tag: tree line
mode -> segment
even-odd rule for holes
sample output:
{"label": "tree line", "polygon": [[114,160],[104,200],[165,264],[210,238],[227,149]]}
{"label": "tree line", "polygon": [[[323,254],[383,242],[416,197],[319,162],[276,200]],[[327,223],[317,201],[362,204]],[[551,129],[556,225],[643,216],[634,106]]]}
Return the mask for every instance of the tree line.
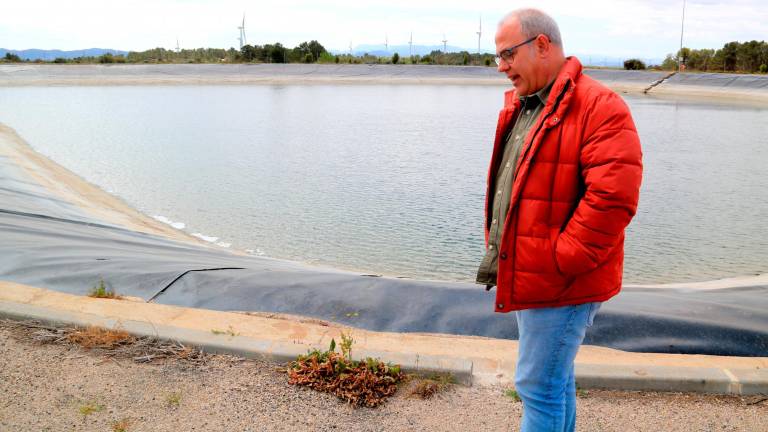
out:
{"label": "tree line", "polygon": [[[361,55],[343,54],[331,54],[316,40],[301,43],[291,49],[279,43],[260,45],[245,45],[239,50],[232,48],[227,49],[207,48],[172,50],[157,48],[139,52],[132,51],[125,55],[104,54],[96,57],[56,58],[53,63],[245,63],[257,62],[264,63],[343,63],[382,64],[386,63],[401,64],[465,65],[495,66],[493,54],[471,54],[466,51],[446,53],[436,50],[427,55],[401,56],[395,52],[390,56],[381,56],[365,53]],[[673,70],[678,68],[679,57],[686,70],[717,72],[768,73],[768,42],[754,40],[747,42],[728,42],[720,49],[692,49],[684,47],[675,54],[668,54],[661,65],[651,65],[650,69]],[[630,59],[624,62],[624,69],[647,69],[645,63],[637,59]],[[0,62],[10,63],[26,61],[11,53],[6,53]]]}
{"label": "tree line", "polygon": [[[752,40],[747,42],[728,42],[720,49],[693,49],[685,47],[673,54],[668,54],[660,66],[651,66],[652,69],[675,70],[679,67],[678,60],[682,64],[684,70],[691,70],[708,72],[768,73],[768,42]],[[646,65],[638,59],[630,59],[624,62],[624,68],[633,70],[640,69],[646,69]]]}
{"label": "tree line", "polygon": [[[286,47],[279,43],[260,45],[245,45],[239,50],[232,48],[227,49],[205,48],[173,50],[162,48],[156,48],[143,51],[131,51],[126,55],[116,55],[109,53],[98,56],[83,56],[72,58],[59,57],[51,61],[35,60],[34,63],[112,64],[117,63],[290,63],[302,63],[403,64],[462,65],[474,65],[495,66],[493,54],[471,54],[467,51],[445,53],[436,50],[427,55],[401,56],[397,53],[383,56],[367,53],[354,55],[350,54],[333,54],[327,51],[325,47],[316,40],[303,42],[292,48]],[[8,53],[0,61],[5,63],[28,62],[15,54]]]}

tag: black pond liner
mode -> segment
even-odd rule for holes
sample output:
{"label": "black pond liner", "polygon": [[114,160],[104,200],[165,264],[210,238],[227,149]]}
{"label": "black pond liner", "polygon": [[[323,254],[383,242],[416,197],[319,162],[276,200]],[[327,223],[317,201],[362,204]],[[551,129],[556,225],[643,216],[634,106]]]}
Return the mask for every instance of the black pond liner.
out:
{"label": "black pond liner", "polygon": [[[291,262],[246,256],[184,244],[119,228],[0,210],[0,279],[84,296],[101,280],[120,294],[138,297],[158,303],[226,311],[263,311],[303,315],[379,331],[443,333],[517,339],[516,321],[513,314],[499,314],[492,311],[494,293],[473,284],[424,281],[364,276],[346,272],[317,269]],[[605,303],[588,333],[585,343],[629,351],[744,356],[768,356],[768,286],[699,291],[679,289],[653,289],[625,288],[620,295]]]}

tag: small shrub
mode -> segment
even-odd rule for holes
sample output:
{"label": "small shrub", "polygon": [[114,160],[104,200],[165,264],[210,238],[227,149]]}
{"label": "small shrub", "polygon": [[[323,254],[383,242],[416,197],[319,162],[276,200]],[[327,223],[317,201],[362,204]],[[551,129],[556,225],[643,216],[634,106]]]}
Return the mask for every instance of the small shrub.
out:
{"label": "small shrub", "polygon": [[[341,331],[341,345],[342,355],[345,359],[350,360],[351,358],[351,353],[352,345],[354,341],[350,334],[348,335]],[[332,342],[336,342],[332,340]]]}
{"label": "small shrub", "polygon": [[410,390],[408,396],[411,397],[417,397],[424,400],[431,399],[434,395],[443,391],[448,387],[438,382],[428,379],[420,379]]}
{"label": "small shrub", "polygon": [[60,57],[58,57],[53,60],[53,63],[60,64],[67,63],[67,59]]}
{"label": "small shrub", "polygon": [[116,294],[114,290],[107,288],[104,280],[100,279],[98,283],[91,289],[88,295],[89,297],[98,298],[117,299],[121,299],[122,297]]}
{"label": "small shrub", "polygon": [[104,410],[105,406],[92,401],[89,401],[79,406],[78,409],[79,413],[85,417],[94,413],[99,412]]}
{"label": "small shrub", "polygon": [[175,392],[168,395],[167,394],[166,401],[169,407],[178,407],[180,406],[181,396],[182,398],[181,392]]}
{"label": "small shrub", "polygon": [[394,53],[392,57],[392,64],[397,64],[399,62],[400,58],[400,57],[398,53]]}
{"label": "small shrub", "polygon": [[588,391],[577,386],[576,391],[576,396],[579,397],[584,398],[588,396]]}
{"label": "small shrub", "polygon": [[761,64],[759,68],[760,73],[768,73],[768,64]]}
{"label": "small shrub", "polygon": [[487,57],[484,61],[485,66],[491,66],[491,60],[488,58]]}
{"label": "small shrub", "polygon": [[638,59],[629,59],[625,61],[624,62],[624,69],[627,70],[645,70],[646,66],[644,62]]}
{"label": "small shrub", "polygon": [[422,399],[429,399],[437,393],[441,391],[439,383],[429,380],[422,380],[411,390],[410,395],[419,397]]}
{"label": "small shrub", "polygon": [[510,398],[514,400],[516,402],[521,402],[521,399],[518,393],[513,389],[509,389],[504,392],[505,396]]}
{"label": "small shrub", "polygon": [[130,425],[130,419],[126,418],[125,418],[118,421],[112,423],[112,431],[115,432],[127,432]]}
{"label": "small shrub", "polygon": [[337,56],[335,56],[325,51],[320,54],[318,61],[320,63],[332,63],[336,62],[336,60]]}
{"label": "small shrub", "polygon": [[448,390],[452,385],[456,383],[455,377],[449,373],[435,373],[419,380],[415,386],[409,391],[409,396],[414,397],[418,397],[422,399],[431,399],[435,394]]}
{"label": "small shrub", "polygon": [[[289,384],[306,386],[315,390],[333,394],[354,406],[375,407],[383,403],[386,398],[394,394],[397,389],[397,384],[402,381],[404,377],[398,365],[386,364],[377,359],[370,358],[360,361],[353,361],[348,357],[335,352],[336,342],[332,340],[328,351],[311,350],[307,355],[300,355],[296,361],[291,362],[288,369]],[[342,349],[346,352],[351,352],[351,338],[343,336]]]}

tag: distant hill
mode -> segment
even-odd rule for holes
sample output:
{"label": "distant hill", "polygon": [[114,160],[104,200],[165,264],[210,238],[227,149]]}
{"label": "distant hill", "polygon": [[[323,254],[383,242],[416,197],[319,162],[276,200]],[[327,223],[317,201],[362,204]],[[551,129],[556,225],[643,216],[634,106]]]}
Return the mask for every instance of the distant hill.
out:
{"label": "distant hill", "polygon": [[7,53],[16,54],[23,60],[38,60],[51,61],[57,58],[63,58],[70,59],[78,57],[97,57],[107,53],[115,55],[128,55],[127,51],[116,50],[112,49],[92,48],[88,49],[67,51],[57,50],[45,50],[37,49],[15,50],[0,48],[0,57],[4,57]]}

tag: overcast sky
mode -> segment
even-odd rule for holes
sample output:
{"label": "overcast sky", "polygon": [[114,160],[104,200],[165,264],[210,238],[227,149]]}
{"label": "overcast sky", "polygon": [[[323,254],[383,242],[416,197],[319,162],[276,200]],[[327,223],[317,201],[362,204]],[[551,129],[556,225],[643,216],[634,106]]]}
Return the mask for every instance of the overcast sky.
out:
{"label": "overcast sky", "polygon": [[[328,49],[346,50],[350,45],[383,43],[387,36],[390,45],[406,44],[412,30],[414,45],[439,45],[444,35],[450,45],[476,50],[478,22],[482,15],[483,31],[481,43],[483,50],[494,51],[494,33],[498,20],[510,10],[518,7],[535,6],[551,14],[559,22],[567,53],[650,58],[658,58],[677,50],[680,42],[680,26],[683,2],[674,0],[544,0],[528,3],[505,0],[283,0],[276,2],[229,0],[3,0],[0,10],[0,47],[10,49],[38,48],[72,50],[95,47],[128,50],[143,50],[155,47],[175,48],[177,39],[182,48],[209,47],[238,47],[238,26],[245,11],[248,43],[255,44],[281,42],[291,48],[304,40],[316,39]],[[726,41],[768,40],[768,0],[687,0],[684,45],[694,48],[720,48]]]}

